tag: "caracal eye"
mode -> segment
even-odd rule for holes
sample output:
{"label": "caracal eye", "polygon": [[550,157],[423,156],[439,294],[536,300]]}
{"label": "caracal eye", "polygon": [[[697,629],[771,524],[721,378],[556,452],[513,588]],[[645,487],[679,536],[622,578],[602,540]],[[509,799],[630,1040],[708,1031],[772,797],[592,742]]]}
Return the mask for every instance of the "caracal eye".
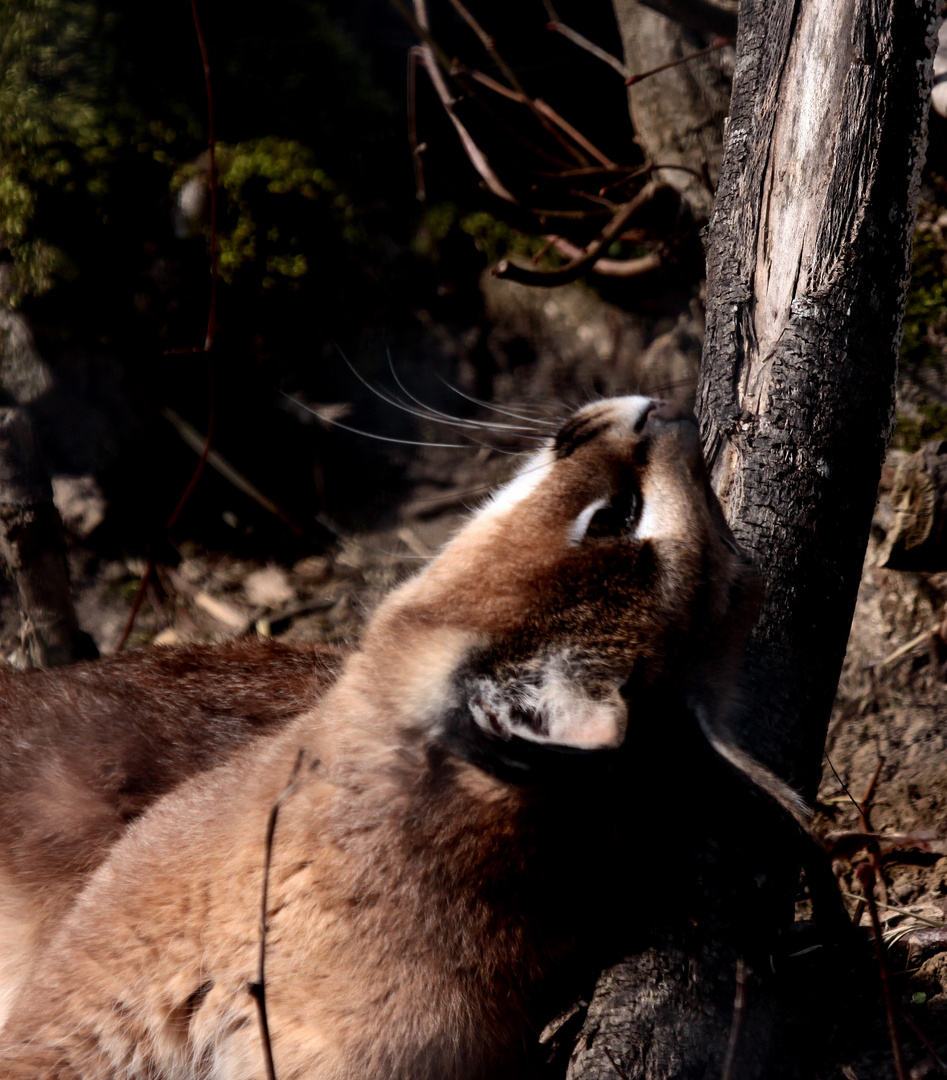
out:
{"label": "caracal eye", "polygon": [[582,530],[577,537],[577,541],[628,537],[633,533],[641,514],[642,500],[637,490],[627,489],[617,493],[609,500],[600,500],[590,505],[576,523],[576,531]]}

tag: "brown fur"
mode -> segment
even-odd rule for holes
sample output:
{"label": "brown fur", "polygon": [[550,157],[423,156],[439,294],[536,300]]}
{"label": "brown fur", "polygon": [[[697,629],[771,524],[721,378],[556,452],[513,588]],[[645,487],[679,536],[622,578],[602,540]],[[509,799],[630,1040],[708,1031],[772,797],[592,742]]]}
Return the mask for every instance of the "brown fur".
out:
{"label": "brown fur", "polygon": [[[272,807],[280,803],[268,883],[266,994],[278,1080],[463,1080],[527,1076],[529,1039],[608,918],[607,849],[620,825],[621,784],[606,783],[627,724],[656,723],[655,702],[681,702],[714,716],[725,703],[752,606],[752,573],[737,553],[702,472],[694,425],[633,398],[586,408],[497,504],[482,511],[422,574],[391,594],[371,620],[361,645],[323,699],[273,737],[236,752],[229,762],[180,785],[135,822],[94,874],[41,957],[3,1032],[0,1076],[28,1078],[248,1080],[265,1076],[255,1005],[248,988],[257,978],[265,832]],[[625,492],[641,489],[649,536],[628,530],[582,533],[595,506],[622,505]],[[286,787],[301,753],[304,766],[294,785]]]}
{"label": "brown fur", "polygon": [[247,741],[282,726],[313,704],[341,667],[342,656],[327,646],[293,647],[261,641],[214,646],[195,645],[129,653],[101,661],[21,674],[0,668],[0,988],[0,1023],[5,998],[30,965],[43,937],[130,822],[182,780],[218,765]]}

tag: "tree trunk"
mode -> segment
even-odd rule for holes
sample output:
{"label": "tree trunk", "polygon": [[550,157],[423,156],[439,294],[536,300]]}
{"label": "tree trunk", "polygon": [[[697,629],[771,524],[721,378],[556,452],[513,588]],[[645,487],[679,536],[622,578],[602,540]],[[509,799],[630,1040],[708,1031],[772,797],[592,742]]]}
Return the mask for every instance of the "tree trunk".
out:
{"label": "tree trunk", "polygon": [[80,629],[72,601],[61,519],[53,501],[49,479],[40,462],[32,427],[24,411],[18,408],[2,408],[0,412],[0,551],[16,584],[19,595],[24,638],[28,646],[29,659],[33,667],[51,667],[98,655],[91,638]]}
{"label": "tree trunk", "polygon": [[[732,107],[708,247],[708,322],[698,404],[711,471],[736,536],[760,567],[766,587],[765,609],[748,651],[746,700],[737,733],[744,747],[812,794],[818,773],[827,720],[843,658],[893,406],[900,319],[907,280],[939,0],[745,0],[741,7]],[[794,854],[783,847],[770,863],[760,849],[760,833],[739,825],[731,836],[719,835],[720,821],[707,825],[707,849],[694,852],[695,891],[704,890],[705,906],[686,935],[671,931],[601,978],[569,1069],[575,1080],[778,1077],[812,1075],[775,996],[786,965],[776,961],[777,979],[759,979],[751,971],[766,971],[767,937],[789,913]],[[762,891],[746,877],[755,868],[769,883]]]}
{"label": "tree trunk", "polygon": [[826,726],[844,655],[893,410],[898,346],[924,147],[938,4],[935,0],[906,4],[891,0],[806,1],[747,4],[742,14],[742,58],[730,115],[727,152],[709,233],[707,333],[698,399],[708,461],[734,531],[763,572],[768,597],[747,658],[749,701],[741,735],[746,747],[812,794],[819,774]]}

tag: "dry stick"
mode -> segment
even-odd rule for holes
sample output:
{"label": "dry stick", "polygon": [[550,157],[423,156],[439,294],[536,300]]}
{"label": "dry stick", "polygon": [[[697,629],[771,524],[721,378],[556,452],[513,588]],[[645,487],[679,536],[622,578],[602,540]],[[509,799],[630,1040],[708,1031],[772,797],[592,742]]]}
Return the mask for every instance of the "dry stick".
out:
{"label": "dry stick", "polygon": [[[502,96],[537,110],[565,133],[588,153],[599,161],[604,168],[610,171],[619,167],[554,109],[541,99],[531,99],[522,91],[510,89],[484,73],[455,64],[452,69],[455,73],[465,75]],[[578,175],[582,175],[589,166],[585,165]],[[568,175],[577,175],[575,170]]]}
{"label": "dry stick", "polygon": [[174,428],[186,445],[199,454],[203,454],[206,462],[238,490],[277,518],[297,536],[304,537],[305,531],[275,503],[257,488],[222,455],[213,449],[204,454],[204,448],[209,448],[209,441],[173,410],[164,407],[160,413]]}
{"label": "dry stick", "polygon": [[497,127],[512,139],[533,154],[556,167],[556,172],[549,175],[558,177],[571,168],[572,163],[552,153],[526,137],[521,130],[507,122],[502,116],[493,109],[478,91],[473,74],[474,69],[470,69],[455,59],[449,70],[451,75],[463,86],[465,95],[481,109]]}
{"label": "dry stick", "polygon": [[738,957],[735,966],[735,991],[732,1021],[720,1080],[732,1080],[739,1037],[744,1015],[746,999],[746,983],[748,972],[743,957]]}
{"label": "dry stick", "polygon": [[417,74],[418,61],[423,62],[423,54],[419,45],[410,49],[408,55],[407,97],[408,127],[408,135],[415,177],[416,199],[420,202],[426,201],[426,190],[424,178],[422,155],[426,147],[426,143],[422,144],[418,139],[416,106]]}
{"label": "dry stick", "polygon": [[[875,904],[879,908],[896,913],[906,918],[914,919],[914,920],[932,928],[943,929],[947,925],[942,921],[937,921],[912,912],[903,907],[893,905],[875,900]],[[846,897],[852,899],[864,899],[855,894],[840,889],[841,894]]]}
{"label": "dry stick", "polygon": [[603,1046],[604,1052],[615,1072],[622,1080],[629,1080],[628,1076],[615,1059],[611,1051],[607,1046]]}
{"label": "dry stick", "polygon": [[[267,1080],[276,1080],[272,1046],[265,1000],[265,966],[268,900],[268,887],[276,824],[281,805],[295,789],[305,753],[301,748],[286,785],[271,807],[265,839],[264,867],[259,928],[260,935],[257,980],[249,985],[248,989],[258,1006]],[[314,762],[311,768],[315,768],[318,762]]]}
{"label": "dry stick", "polygon": [[[623,278],[639,276],[659,268],[662,264],[662,256],[656,252],[651,252],[646,255],[625,260],[602,258],[597,260],[592,268],[595,273],[604,276]],[[539,257],[552,246],[568,259],[578,259],[583,253],[583,249],[562,237],[546,237],[547,243]],[[532,260],[537,262],[537,255]]]}
{"label": "dry stick", "polygon": [[[867,835],[873,831],[870,820],[871,804],[875,789],[885,762],[884,758],[880,753],[875,770],[870,779],[864,795],[858,804],[859,822],[860,830]],[[868,856],[875,875],[875,880],[881,890],[883,900],[887,903],[889,897],[882,872],[879,847],[876,842],[867,847]]]}
{"label": "dry stick", "polygon": [[897,1080],[908,1080],[908,1075],[905,1068],[895,1015],[895,1007],[890,985],[888,968],[884,952],[880,921],[874,896],[875,870],[870,863],[862,863],[856,871],[867,904],[871,920],[887,1022]]}
{"label": "dry stick", "polygon": [[593,193],[576,188],[569,188],[566,193],[576,199],[589,201],[596,205],[603,206],[613,212],[617,210],[619,205],[614,200],[605,198],[603,195]]}
{"label": "dry stick", "polygon": [[589,244],[584,253],[557,270],[547,271],[532,270],[512,263],[505,259],[498,264],[494,271],[495,276],[527,284],[558,285],[573,281],[597,261],[602,250],[622,232],[629,219],[652,198],[657,188],[657,184],[649,183],[637,196],[619,210],[593,241]]}
{"label": "dry stick", "polygon": [[[166,534],[173,528],[202,475],[212,444],[216,419],[216,389],[212,363],[209,356],[216,332],[217,297],[219,280],[219,245],[217,231],[218,188],[217,177],[215,121],[212,80],[208,54],[195,0],[190,0],[191,11],[203,67],[208,115],[208,139],[210,211],[211,291],[204,347],[193,351],[208,354],[209,412],[205,445],[186,488],[165,527]],[[155,571],[154,557],[150,555],[127,621],[115,651],[120,652],[127,642],[133,628],[148,586]]]}
{"label": "dry stick", "polygon": [[438,62],[434,44],[427,26],[427,14],[424,0],[414,0],[417,18],[410,17],[399,0],[392,0],[396,7],[416,30],[422,39],[421,54],[427,73],[442,104],[458,135],[470,161],[490,191],[499,198],[514,205],[520,205],[516,197],[505,188],[486,157],[457,116],[454,107],[454,99],[449,90]]}
{"label": "dry stick", "polygon": [[581,165],[589,165],[585,156],[565,139],[538,107],[538,103],[527,94],[511,66],[503,59],[496,47],[495,39],[484,31],[477,21],[460,0],[449,0],[450,3],[472,30],[510,85],[520,96],[523,102],[533,113],[540,125]]}
{"label": "dry stick", "polygon": [[651,162],[646,163],[628,172],[623,176],[616,180],[599,188],[598,195],[603,196],[608,192],[627,184],[632,180],[644,175],[652,174],[656,166]]}
{"label": "dry stick", "polygon": [[725,37],[717,40],[707,47],[657,66],[647,71],[629,76],[625,81],[626,86],[634,85],[645,79],[663,71],[688,62],[724,47],[733,43],[734,37]]}
{"label": "dry stick", "polygon": [[883,659],[863,665],[862,670],[884,667],[905,656],[916,647],[929,641],[931,635],[937,631],[938,627],[936,626],[922,632],[914,638],[903,644]]}
{"label": "dry stick", "polygon": [[560,21],[553,11],[551,5],[546,3],[547,10],[550,14],[550,19],[546,26],[548,31],[558,33],[576,45],[610,66],[624,77],[628,77],[628,71],[622,61],[612,55]]}
{"label": "dry stick", "polygon": [[903,1010],[899,1010],[899,1014],[912,1030],[928,1051],[936,1065],[942,1070],[947,1070],[947,1064],[937,1051],[935,1047],[911,1015],[907,1012]]}
{"label": "dry stick", "polygon": [[877,765],[867,787],[864,795],[858,805],[859,818],[861,830],[867,834],[872,832],[870,817],[872,798],[885,762],[885,758],[879,754]]}

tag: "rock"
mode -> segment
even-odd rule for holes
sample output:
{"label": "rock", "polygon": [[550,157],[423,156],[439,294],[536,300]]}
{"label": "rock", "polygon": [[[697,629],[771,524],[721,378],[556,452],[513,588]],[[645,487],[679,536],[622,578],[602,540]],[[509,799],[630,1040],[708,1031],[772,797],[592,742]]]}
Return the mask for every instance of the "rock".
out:
{"label": "rock", "polygon": [[296,597],[296,592],[286,572],[275,566],[266,566],[247,575],[243,583],[244,592],[251,603],[257,606],[261,606],[274,610],[292,602]]}
{"label": "rock", "polygon": [[107,504],[104,494],[93,476],[89,475],[73,476],[60,476],[52,477],[53,501],[59,512],[66,529],[78,539],[86,539],[105,520]]}

